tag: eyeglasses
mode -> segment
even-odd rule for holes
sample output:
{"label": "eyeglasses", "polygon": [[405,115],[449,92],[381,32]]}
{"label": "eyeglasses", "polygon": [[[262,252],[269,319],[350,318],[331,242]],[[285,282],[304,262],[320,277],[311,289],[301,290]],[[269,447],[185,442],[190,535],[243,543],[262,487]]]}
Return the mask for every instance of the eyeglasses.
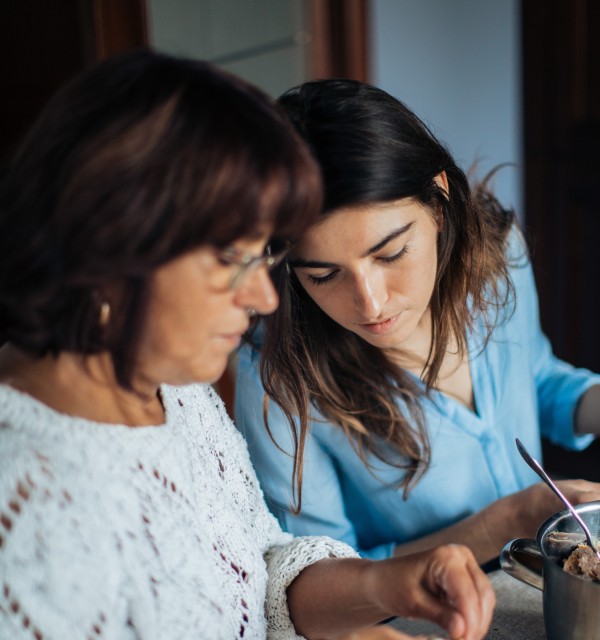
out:
{"label": "eyeglasses", "polygon": [[267,269],[271,270],[283,262],[289,250],[285,249],[273,254],[271,245],[267,245],[264,255],[259,256],[243,253],[233,247],[226,247],[217,254],[217,258],[222,265],[236,267],[228,285],[228,289],[234,289],[238,287],[252,275],[258,269],[264,265]]}

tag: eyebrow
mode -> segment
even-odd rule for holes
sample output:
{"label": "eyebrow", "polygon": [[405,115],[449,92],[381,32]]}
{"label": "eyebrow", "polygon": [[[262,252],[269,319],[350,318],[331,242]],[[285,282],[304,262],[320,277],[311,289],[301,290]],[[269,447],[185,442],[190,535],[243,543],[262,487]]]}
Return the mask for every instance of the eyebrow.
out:
{"label": "eyebrow", "polygon": [[[368,249],[361,257],[364,258],[375,253],[385,247],[388,243],[409,231],[414,224],[414,220],[398,228],[393,230],[380,241]],[[290,260],[290,265],[295,268],[331,268],[337,266],[336,264],[327,262],[311,260],[305,260],[300,258]]]}

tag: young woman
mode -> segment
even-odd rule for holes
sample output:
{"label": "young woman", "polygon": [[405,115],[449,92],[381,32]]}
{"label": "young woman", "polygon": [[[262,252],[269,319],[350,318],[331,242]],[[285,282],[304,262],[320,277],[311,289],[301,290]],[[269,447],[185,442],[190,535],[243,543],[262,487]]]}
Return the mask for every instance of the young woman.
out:
{"label": "young woman", "polygon": [[[508,539],[534,535],[538,525],[562,505],[521,460],[515,446],[515,436],[539,459],[541,434],[566,447],[583,449],[600,429],[600,411],[597,407],[600,377],[557,360],[540,328],[535,287],[525,245],[510,211],[505,211],[482,184],[471,188],[448,151],[405,105],[377,88],[349,80],[326,80],[305,84],[284,94],[279,102],[319,162],[326,190],[322,218],[293,244],[286,264],[276,275],[281,304],[277,312],[261,325],[240,353],[237,372],[236,421],[248,441],[252,458],[269,504],[285,529],[300,534],[326,534],[348,543],[370,558],[383,558],[451,541],[469,545],[480,563],[493,559]],[[575,503],[600,498],[600,485],[580,481],[561,482],[562,491]]]}
{"label": "young woman", "polygon": [[[300,233],[320,208],[321,186],[315,165],[289,125],[260,91],[208,65],[140,50],[104,62],[79,78],[49,105],[11,166],[0,191],[0,494],[0,637],[18,640],[255,638],[332,637],[394,615],[411,614],[439,621],[455,638],[481,639],[489,623],[495,596],[468,549],[448,546],[398,562],[361,561],[347,545],[327,538],[295,538],[282,531],[266,508],[243,441],[208,382],[218,379],[248,325],[248,309],[264,315],[276,309],[278,298],[265,268],[278,261],[266,243]],[[378,629],[366,632],[365,638],[407,637]]]}

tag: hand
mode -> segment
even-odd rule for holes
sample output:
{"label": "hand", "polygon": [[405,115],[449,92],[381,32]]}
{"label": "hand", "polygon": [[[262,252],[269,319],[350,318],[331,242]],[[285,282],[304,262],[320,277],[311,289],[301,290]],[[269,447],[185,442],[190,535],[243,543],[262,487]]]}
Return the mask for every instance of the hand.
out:
{"label": "hand", "polygon": [[[564,509],[564,505],[544,483],[540,482],[526,489],[497,500],[482,510],[450,526],[423,537],[397,546],[394,552],[396,556],[403,556],[433,548],[441,544],[458,543],[467,546],[472,550],[478,563],[482,564],[497,557],[506,543],[515,538],[534,538],[538,528],[548,517],[560,510]],[[559,488],[574,505],[600,499],[600,484],[581,480],[557,481]]]}
{"label": "hand", "polygon": [[[538,528],[549,516],[565,508],[564,504],[542,481],[531,487],[501,499],[485,510],[489,512],[486,516],[487,523],[486,527],[488,535],[498,537],[497,545],[499,550],[511,539],[522,537],[534,538]],[[568,500],[574,505],[600,499],[600,484],[583,480],[562,480],[555,483]]]}
{"label": "hand", "polygon": [[373,582],[367,586],[382,609],[391,615],[424,618],[432,621],[448,631],[452,639],[479,640],[485,636],[491,622],[495,601],[495,594],[488,579],[479,567],[471,551],[464,546],[451,544],[438,547],[434,549],[411,555],[373,563],[371,569]]}

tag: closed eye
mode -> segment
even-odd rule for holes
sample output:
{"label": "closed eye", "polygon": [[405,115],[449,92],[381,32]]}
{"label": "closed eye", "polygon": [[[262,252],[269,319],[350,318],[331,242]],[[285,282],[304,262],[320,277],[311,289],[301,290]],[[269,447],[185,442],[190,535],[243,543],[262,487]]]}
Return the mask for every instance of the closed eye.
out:
{"label": "closed eye", "polygon": [[407,244],[398,252],[390,256],[381,256],[377,258],[377,259],[386,264],[391,264],[396,262],[400,260],[408,253],[409,249],[409,245]]}
{"label": "closed eye", "polygon": [[[310,283],[316,285],[323,285],[329,283],[336,277],[338,270],[334,270],[327,274],[322,276],[318,276],[310,274],[307,274],[307,278]],[[380,256],[375,259],[385,264],[392,264],[401,260],[409,251],[409,246],[407,243],[400,251],[390,256]]]}
{"label": "closed eye", "polygon": [[307,279],[313,284],[318,285],[322,285],[327,283],[331,281],[336,277],[337,271],[333,271],[323,276],[318,276],[307,274]]}

